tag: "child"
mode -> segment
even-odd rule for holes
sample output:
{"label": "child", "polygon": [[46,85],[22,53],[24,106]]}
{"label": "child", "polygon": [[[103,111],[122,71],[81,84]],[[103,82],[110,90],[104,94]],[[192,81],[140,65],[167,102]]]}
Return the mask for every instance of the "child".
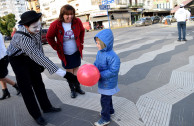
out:
{"label": "child", "polygon": [[113,49],[113,45],[114,39],[112,31],[109,29],[105,29],[101,31],[94,37],[94,38],[97,47],[99,51],[98,52],[96,57],[96,61],[94,63],[95,66],[99,69],[101,77],[100,78],[98,84],[98,91],[101,95],[101,106],[102,108],[101,113],[101,117],[99,121],[94,123],[96,126],[104,126],[110,123],[110,115],[114,114],[114,111],[112,101],[112,95],[118,92],[119,91],[118,84],[118,74],[120,66],[120,59],[114,51]]}

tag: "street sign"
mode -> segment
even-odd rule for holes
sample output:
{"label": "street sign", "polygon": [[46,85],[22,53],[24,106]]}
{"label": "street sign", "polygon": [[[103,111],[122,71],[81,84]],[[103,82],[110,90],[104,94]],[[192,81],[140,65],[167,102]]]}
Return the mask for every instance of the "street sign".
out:
{"label": "street sign", "polygon": [[110,22],[109,18],[108,9],[110,9],[110,5],[109,7],[107,4],[113,3],[115,1],[113,0],[102,0],[102,5],[105,5],[107,6],[102,6],[100,7],[99,5],[100,11],[102,8],[102,10],[106,9],[107,11],[108,20],[109,24],[109,29],[110,27]]}
{"label": "street sign", "polygon": [[104,5],[109,4],[114,2],[114,0],[102,0],[102,5]]}
{"label": "street sign", "polygon": [[105,10],[110,9],[110,5],[99,5],[100,10]]}

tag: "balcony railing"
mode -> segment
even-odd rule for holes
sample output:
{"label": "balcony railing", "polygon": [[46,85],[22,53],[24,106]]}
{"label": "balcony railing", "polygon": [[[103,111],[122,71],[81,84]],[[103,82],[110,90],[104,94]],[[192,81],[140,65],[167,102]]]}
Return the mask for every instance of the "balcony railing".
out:
{"label": "balcony railing", "polygon": [[142,7],[145,5],[142,3],[138,3],[136,4],[129,5],[130,8],[134,8],[135,6],[135,8]]}

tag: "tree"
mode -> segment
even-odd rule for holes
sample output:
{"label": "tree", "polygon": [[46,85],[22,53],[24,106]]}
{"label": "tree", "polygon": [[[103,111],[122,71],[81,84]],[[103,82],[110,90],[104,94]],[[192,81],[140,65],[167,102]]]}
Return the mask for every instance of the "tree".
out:
{"label": "tree", "polygon": [[4,35],[10,36],[12,31],[12,29],[15,25],[16,24],[15,15],[13,14],[9,14],[7,15],[6,15],[2,17],[0,17],[0,32]]}

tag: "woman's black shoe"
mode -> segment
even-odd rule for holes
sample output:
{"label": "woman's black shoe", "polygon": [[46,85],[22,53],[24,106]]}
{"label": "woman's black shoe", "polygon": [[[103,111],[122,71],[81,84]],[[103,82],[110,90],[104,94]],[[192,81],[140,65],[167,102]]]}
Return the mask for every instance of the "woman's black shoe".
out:
{"label": "woman's black shoe", "polygon": [[75,83],[75,91],[79,93],[80,94],[85,94],[85,92],[81,89],[80,84],[77,80],[77,83]]}
{"label": "woman's black shoe", "polygon": [[44,113],[52,113],[61,111],[61,108],[56,108],[52,107],[46,110],[43,110]]}
{"label": "woman's black shoe", "polygon": [[36,124],[38,124],[42,126],[48,125],[47,124],[47,123],[43,117],[41,116],[38,118],[34,120],[38,123]]}
{"label": "woman's black shoe", "polygon": [[71,91],[71,98],[76,98],[77,96],[76,92],[75,91]]}
{"label": "woman's black shoe", "polygon": [[3,95],[0,99],[1,100],[6,99],[6,97],[10,98],[11,97],[9,92],[7,88],[6,89],[2,89]]}

